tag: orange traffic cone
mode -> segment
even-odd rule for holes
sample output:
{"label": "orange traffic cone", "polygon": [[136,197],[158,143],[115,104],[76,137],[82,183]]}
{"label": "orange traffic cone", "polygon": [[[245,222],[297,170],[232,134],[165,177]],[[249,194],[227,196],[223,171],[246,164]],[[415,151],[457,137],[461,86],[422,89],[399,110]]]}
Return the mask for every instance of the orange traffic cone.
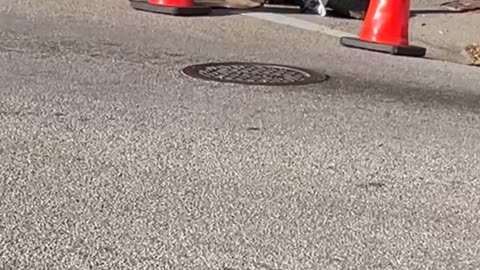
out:
{"label": "orange traffic cone", "polygon": [[178,16],[184,16],[205,15],[209,14],[211,9],[208,7],[195,5],[194,0],[130,0],[131,7],[137,10],[147,11],[148,12],[159,13]]}
{"label": "orange traffic cone", "polygon": [[408,33],[409,29],[410,0],[371,0],[363,25],[359,38],[342,37],[340,41],[344,46],[381,52],[399,55],[422,57],[426,54],[426,49],[421,47],[413,46],[409,45]]}

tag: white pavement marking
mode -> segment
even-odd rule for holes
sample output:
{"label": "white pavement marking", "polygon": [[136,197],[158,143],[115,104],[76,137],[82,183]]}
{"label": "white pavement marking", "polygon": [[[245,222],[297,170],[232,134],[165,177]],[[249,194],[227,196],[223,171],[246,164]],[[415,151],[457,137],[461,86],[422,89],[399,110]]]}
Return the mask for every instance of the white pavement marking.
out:
{"label": "white pavement marking", "polygon": [[311,31],[319,32],[323,34],[339,38],[342,37],[356,37],[353,34],[333,29],[326,26],[313,23],[308,21],[295,18],[279,14],[259,12],[254,12],[250,13],[240,13],[243,15],[252,17],[272,22],[280,24],[287,25],[298,28]]}

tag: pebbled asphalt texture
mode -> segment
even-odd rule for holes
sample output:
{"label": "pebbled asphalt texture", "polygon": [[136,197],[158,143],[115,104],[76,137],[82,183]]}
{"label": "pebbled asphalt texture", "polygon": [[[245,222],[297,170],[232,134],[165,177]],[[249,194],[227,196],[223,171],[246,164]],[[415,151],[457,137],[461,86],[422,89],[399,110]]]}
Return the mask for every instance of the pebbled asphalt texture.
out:
{"label": "pebbled asphalt texture", "polygon": [[[478,70],[451,64],[424,60],[397,58],[339,49],[336,40],[240,16],[178,19],[137,13],[125,7],[107,11],[119,17],[87,17],[101,12],[96,9],[70,16],[44,13],[28,5],[20,9],[24,1],[12,1],[0,15],[0,269],[211,269],[232,270],[353,269],[480,269],[480,132],[476,78]],[[326,72],[332,77],[322,84],[296,87],[261,87],[214,83],[191,79],[178,72],[185,65],[218,60],[240,60],[296,64]],[[378,65],[365,66],[374,56]],[[52,0],[44,5],[56,5]]]}

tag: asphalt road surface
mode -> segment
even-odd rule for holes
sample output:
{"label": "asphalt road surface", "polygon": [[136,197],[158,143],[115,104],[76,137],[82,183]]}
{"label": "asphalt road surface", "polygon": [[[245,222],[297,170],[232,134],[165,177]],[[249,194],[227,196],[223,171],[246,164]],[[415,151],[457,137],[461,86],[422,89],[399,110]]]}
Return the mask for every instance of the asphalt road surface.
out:
{"label": "asphalt road surface", "polygon": [[[342,48],[334,38],[241,15],[200,18],[173,18],[132,11],[124,1],[2,1],[0,11],[0,269],[185,269],[254,270],[337,269],[480,269],[480,134],[478,69],[430,60],[395,57]],[[214,83],[193,79],[180,74],[180,69],[190,64],[233,60],[291,64],[327,73],[331,78],[324,83],[306,86],[266,87]]]}

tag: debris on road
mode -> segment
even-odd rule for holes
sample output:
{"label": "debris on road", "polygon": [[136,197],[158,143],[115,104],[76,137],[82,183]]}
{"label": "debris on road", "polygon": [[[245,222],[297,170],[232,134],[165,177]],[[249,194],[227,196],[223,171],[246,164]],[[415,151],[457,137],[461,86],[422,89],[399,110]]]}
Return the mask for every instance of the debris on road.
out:
{"label": "debris on road", "polygon": [[480,12],[480,0],[453,0],[455,1],[451,1],[443,3],[440,5],[448,9],[453,11],[464,12],[468,12],[473,11]]}
{"label": "debris on road", "polygon": [[370,0],[283,0],[286,2],[294,2],[294,4],[300,6],[301,13],[308,13],[319,14],[322,16],[326,16],[326,9],[324,8],[330,9],[336,14],[347,17],[362,20],[360,19],[364,19]]}
{"label": "debris on road", "polygon": [[317,14],[321,16],[326,16],[327,14],[326,6],[329,1],[330,0],[300,0],[298,4],[299,4],[301,13],[313,14]]}
{"label": "debris on road", "polygon": [[473,43],[465,47],[465,52],[468,58],[469,64],[477,66],[480,66],[480,43]]}

